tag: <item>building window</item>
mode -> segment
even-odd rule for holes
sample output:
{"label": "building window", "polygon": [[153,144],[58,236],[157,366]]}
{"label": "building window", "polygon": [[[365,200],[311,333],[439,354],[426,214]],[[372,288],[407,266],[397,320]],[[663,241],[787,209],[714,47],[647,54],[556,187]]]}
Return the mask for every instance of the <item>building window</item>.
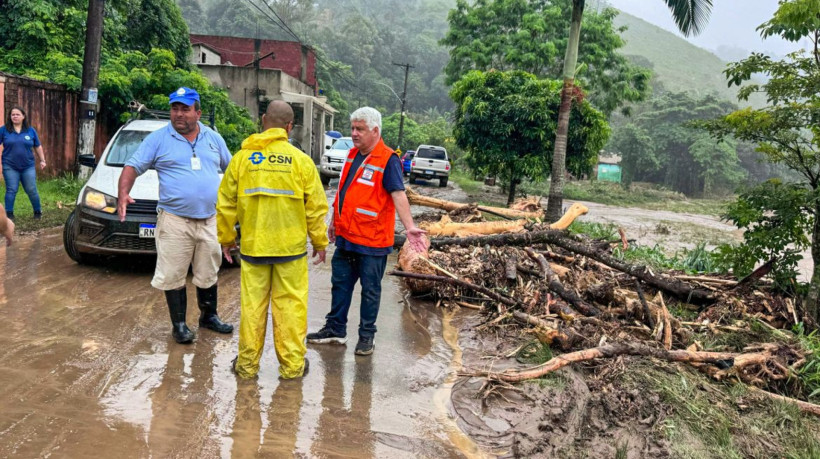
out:
{"label": "building window", "polygon": [[203,52],[201,54],[201,63],[206,63],[206,54],[207,53]]}

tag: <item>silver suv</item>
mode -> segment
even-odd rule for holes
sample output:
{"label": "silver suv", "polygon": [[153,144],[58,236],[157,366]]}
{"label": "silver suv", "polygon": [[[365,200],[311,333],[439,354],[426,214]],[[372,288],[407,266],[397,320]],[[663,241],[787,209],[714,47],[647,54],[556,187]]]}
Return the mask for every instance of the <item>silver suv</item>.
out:
{"label": "silver suv", "polygon": [[416,154],[412,160],[410,167],[409,182],[415,185],[417,177],[428,180],[438,178],[440,187],[446,187],[448,180],[451,166],[449,160],[446,149],[440,146],[424,145],[420,145],[416,150]]}

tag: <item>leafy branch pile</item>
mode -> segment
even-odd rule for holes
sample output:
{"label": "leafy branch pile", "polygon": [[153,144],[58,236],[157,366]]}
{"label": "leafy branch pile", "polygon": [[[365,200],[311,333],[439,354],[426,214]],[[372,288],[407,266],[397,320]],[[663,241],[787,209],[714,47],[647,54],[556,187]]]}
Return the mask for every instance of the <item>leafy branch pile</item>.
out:
{"label": "leafy branch pile", "polygon": [[[804,314],[799,303],[762,278],[771,271],[771,264],[765,264],[743,279],[706,275],[693,276],[675,272],[655,272],[643,265],[631,264],[613,256],[613,243],[568,234],[542,222],[527,222],[511,232],[487,235],[483,229],[522,222],[485,222],[462,206],[442,218],[446,225],[457,225],[462,236],[442,237],[442,224],[426,224],[431,236],[428,252],[414,252],[408,244],[399,255],[402,269],[391,274],[407,278],[409,288],[416,293],[428,293],[443,304],[480,309],[485,319],[480,329],[488,331],[501,327],[520,326],[520,337],[534,336],[542,347],[563,353],[535,366],[502,371],[476,370],[464,374],[485,376],[493,383],[502,385],[543,376],[567,365],[627,355],[687,363],[717,380],[744,383],[773,398],[787,397],[805,411],[820,415],[820,406],[812,404],[820,393],[817,376],[820,357],[811,349],[817,338],[787,331],[810,321]],[[464,228],[474,228],[473,236]],[[623,238],[620,248],[629,243]]]}

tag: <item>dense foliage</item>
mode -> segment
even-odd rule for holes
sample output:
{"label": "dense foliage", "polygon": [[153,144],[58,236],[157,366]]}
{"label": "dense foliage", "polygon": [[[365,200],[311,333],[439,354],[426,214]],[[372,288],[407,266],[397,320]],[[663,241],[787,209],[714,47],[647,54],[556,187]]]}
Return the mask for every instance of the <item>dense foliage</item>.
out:
{"label": "dense foliage", "polygon": [[[810,316],[820,320],[820,218],[820,147],[820,127],[817,122],[820,111],[820,53],[818,49],[820,37],[820,4],[815,0],[790,0],[781,2],[773,18],[759,27],[762,37],[777,36],[790,41],[810,40],[814,45],[811,52],[797,51],[780,60],[756,52],[743,60],[730,65],[726,72],[730,84],[743,86],[739,93],[744,99],[757,92],[765,93],[768,105],[759,109],[745,108],[704,125],[717,138],[733,137],[758,144],[758,148],[770,161],[784,164],[801,175],[801,185],[793,188],[806,191],[797,194],[788,202],[792,213],[806,212],[807,224],[811,229],[811,249],[814,267],[806,304]],[[738,206],[757,207],[750,197],[770,191],[764,187],[752,194],[742,198]],[[745,239],[749,250],[759,250],[763,240]],[[752,83],[752,75],[761,73],[767,77],[765,83]],[[764,211],[753,224],[758,225],[764,224],[769,215]],[[799,244],[798,233],[794,233],[792,243]]]}
{"label": "dense foliage", "polygon": [[[167,95],[182,85],[198,88],[201,93],[204,113],[216,110],[216,124],[232,150],[237,150],[243,138],[256,129],[244,110],[230,102],[225,92],[214,88],[189,62],[190,46],[187,27],[174,0],[121,0],[106,3],[101,61],[98,86],[101,102],[100,121],[115,125],[127,117],[127,105],[132,100],[138,100],[150,108],[168,109]],[[78,90],[81,85],[87,1],[69,0],[19,0],[11,2],[0,2],[0,16],[7,19],[0,22],[0,70],[66,85],[69,89]]]}
{"label": "dense foliage", "polygon": [[[568,38],[572,0],[479,0],[474,3],[460,0],[449,15],[450,28],[442,43],[450,48],[450,59],[445,69],[448,84],[454,83],[470,70],[522,70],[545,78],[560,79]],[[622,30],[615,28],[612,22],[618,11],[606,7],[601,12],[591,11],[584,15],[578,61],[584,66],[578,71],[577,83],[585,88],[594,106],[607,114],[629,102],[643,100],[648,93],[651,71],[633,64],[617,50],[625,45],[619,34]]]}
{"label": "dense foliage", "polygon": [[609,147],[622,155],[623,184],[628,187],[633,180],[657,183],[691,196],[711,195],[732,192],[745,176],[738,159],[735,141],[728,139],[721,141],[711,138],[706,132],[688,124],[692,120],[704,120],[727,114],[735,108],[733,104],[718,100],[713,94],[698,98],[685,93],[665,93],[642,105],[627,124],[620,127],[615,133]]}
{"label": "dense foliage", "polygon": [[[561,82],[554,80],[542,80],[524,71],[490,72],[471,71],[454,85],[451,95],[456,104],[454,136],[458,145],[468,152],[466,164],[476,172],[498,176],[511,185],[508,201],[512,202],[515,192],[515,186],[523,177],[535,181],[543,180],[549,174],[558,106],[560,102]],[[567,152],[568,170],[579,176],[590,172],[597,159],[598,152],[609,136],[609,128],[604,115],[585,100],[574,105],[570,116],[573,127],[569,137]]]}
{"label": "dense foliage", "polygon": [[745,276],[752,272],[758,263],[774,259],[773,276],[777,284],[783,288],[793,290],[797,273],[797,262],[803,257],[799,254],[811,245],[807,235],[811,232],[813,220],[811,209],[806,206],[811,200],[809,196],[811,192],[808,188],[800,184],[787,184],[777,180],[769,180],[744,192],[730,205],[724,217],[744,231],[744,244],[739,246],[723,245],[718,248],[718,257],[733,269],[734,274],[739,277]]}

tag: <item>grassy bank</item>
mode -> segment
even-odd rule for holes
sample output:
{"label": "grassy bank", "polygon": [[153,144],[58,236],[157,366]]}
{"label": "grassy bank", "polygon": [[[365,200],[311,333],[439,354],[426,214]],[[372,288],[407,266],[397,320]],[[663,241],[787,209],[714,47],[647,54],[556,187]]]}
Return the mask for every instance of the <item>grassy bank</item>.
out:
{"label": "grassy bank", "polygon": [[72,176],[38,180],[38,191],[40,196],[42,211],[42,218],[38,220],[33,219],[33,210],[28,197],[21,187],[17,194],[14,209],[16,233],[19,234],[36,231],[40,229],[63,225],[70,212],[73,210],[79,191],[84,183]]}
{"label": "grassy bank", "polygon": [[[623,189],[619,184],[599,181],[574,181],[565,183],[564,199],[594,202],[613,206],[642,208],[652,210],[661,210],[719,216],[731,199],[691,199],[680,193],[664,189],[655,185],[643,183],[634,183],[630,190]],[[485,194],[492,193],[498,198],[491,200],[499,203],[506,203],[506,194],[497,187],[485,187],[481,181],[473,180],[471,175],[454,169],[450,179],[457,183],[469,195],[482,194],[484,200],[490,200]],[[548,196],[549,182],[537,183],[522,183],[517,191],[531,195]]]}

